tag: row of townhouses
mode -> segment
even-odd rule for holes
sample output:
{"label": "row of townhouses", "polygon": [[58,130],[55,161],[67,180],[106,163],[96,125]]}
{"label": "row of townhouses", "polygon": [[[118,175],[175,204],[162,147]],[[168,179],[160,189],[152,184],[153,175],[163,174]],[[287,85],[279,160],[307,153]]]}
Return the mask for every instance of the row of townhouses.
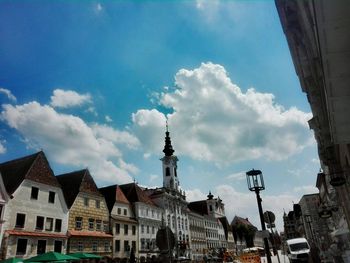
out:
{"label": "row of townhouses", "polygon": [[0,234],[1,258],[19,257],[28,258],[49,251],[54,251],[63,253],[86,252],[114,258],[128,258],[132,249],[138,257],[150,257],[159,253],[156,243],[156,235],[161,226],[168,226],[172,231],[175,237],[174,257],[185,257],[200,261],[206,253],[223,248],[233,251],[235,245],[231,228],[225,216],[224,204],[220,198],[215,198],[210,192],[207,199],[190,203],[186,201],[185,192],[181,189],[177,171],[177,158],[174,154],[168,130],[165,138],[164,155],[162,159],[163,181],[163,187],[151,189],[140,187],[136,182],[122,185],[114,185],[98,188],[88,169],[58,175],[54,174],[43,151],[24,157],[0,164],[0,213],[1,217]]}

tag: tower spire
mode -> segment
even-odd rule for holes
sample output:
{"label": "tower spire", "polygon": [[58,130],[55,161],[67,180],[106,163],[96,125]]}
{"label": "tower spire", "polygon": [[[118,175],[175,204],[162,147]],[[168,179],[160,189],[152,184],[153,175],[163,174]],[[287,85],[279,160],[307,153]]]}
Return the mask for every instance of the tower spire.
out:
{"label": "tower spire", "polygon": [[172,156],[174,152],[174,151],[171,144],[171,140],[169,134],[170,134],[168,130],[168,121],[166,121],[166,130],[165,145],[163,151],[166,156]]}

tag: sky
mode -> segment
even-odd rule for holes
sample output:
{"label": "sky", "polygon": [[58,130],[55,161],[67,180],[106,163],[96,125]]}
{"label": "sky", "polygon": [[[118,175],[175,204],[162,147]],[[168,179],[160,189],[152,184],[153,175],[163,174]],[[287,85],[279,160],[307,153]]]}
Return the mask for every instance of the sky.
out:
{"label": "sky", "polygon": [[315,183],[320,166],[313,134],[307,123],[312,116],[306,96],[302,91],[293,65],[284,33],[273,1],[125,1],[0,1],[0,163],[44,150],[55,175],[88,168],[99,187],[136,181],[141,186],[162,187],[162,171],[160,159],[163,155],[165,128],[167,119],[173,147],[178,158],[178,176],[188,201],[204,200],[209,192],[223,200],[229,222],[236,215],[247,218],[260,229],[255,193],[248,191],[245,172],[254,168],[263,171],[266,189],[261,193],[263,209],[275,212],[277,229],[283,230],[282,212],[291,210],[293,203],[298,203],[303,194],[318,193]]}

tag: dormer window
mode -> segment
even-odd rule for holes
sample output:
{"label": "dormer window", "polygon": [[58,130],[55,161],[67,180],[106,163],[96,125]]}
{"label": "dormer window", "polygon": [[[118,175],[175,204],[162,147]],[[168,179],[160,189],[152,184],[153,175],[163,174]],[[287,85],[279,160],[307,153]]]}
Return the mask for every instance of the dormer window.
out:
{"label": "dormer window", "polygon": [[166,167],[166,176],[170,176],[170,168],[168,167]]}
{"label": "dormer window", "polygon": [[38,196],[39,188],[35,187],[32,187],[31,192],[31,199],[37,200],[38,198]]}

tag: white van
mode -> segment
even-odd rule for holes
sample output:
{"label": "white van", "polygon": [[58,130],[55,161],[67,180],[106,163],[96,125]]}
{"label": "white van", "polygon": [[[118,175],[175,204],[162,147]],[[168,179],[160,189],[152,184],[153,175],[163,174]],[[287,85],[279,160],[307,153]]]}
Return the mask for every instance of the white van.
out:
{"label": "white van", "polygon": [[306,239],[304,238],[296,238],[292,239],[286,240],[288,252],[288,257],[291,263],[296,262],[308,262],[308,260],[310,253],[310,247]]}

